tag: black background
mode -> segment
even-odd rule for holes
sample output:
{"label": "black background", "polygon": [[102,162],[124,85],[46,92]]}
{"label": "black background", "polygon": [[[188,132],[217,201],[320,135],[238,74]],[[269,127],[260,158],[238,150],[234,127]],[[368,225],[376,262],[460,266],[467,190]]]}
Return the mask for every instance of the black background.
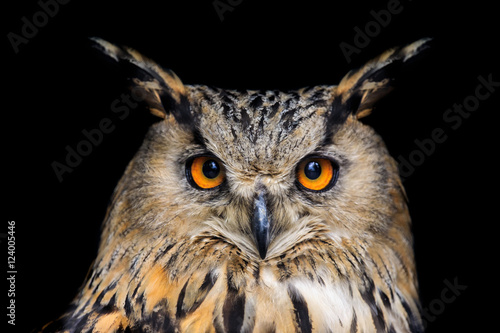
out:
{"label": "black background", "polygon": [[[61,314],[78,290],[96,253],[101,225],[109,198],[126,165],[139,146],[152,118],[145,110],[138,108],[122,121],[111,109],[111,103],[127,90],[119,69],[91,48],[88,37],[97,36],[118,44],[128,45],[176,72],[184,83],[246,89],[293,89],[319,84],[337,84],[345,73],[391,47],[409,43],[423,37],[433,37],[433,47],[403,75],[398,89],[382,101],[366,121],[383,136],[392,155],[408,159],[418,148],[415,141],[429,139],[433,130],[440,127],[445,133],[447,141],[437,144],[405,180],[413,222],[416,257],[423,305],[431,316],[427,332],[451,332],[475,326],[474,331],[484,331],[493,320],[498,295],[497,248],[497,124],[500,86],[454,130],[443,119],[446,110],[474,95],[480,76],[500,82],[497,8],[479,3],[454,2],[447,5],[429,1],[400,1],[401,12],[393,16],[348,63],[339,46],[342,41],[354,45],[355,27],[362,29],[374,19],[370,12],[386,9],[389,1],[354,2],[282,1],[233,1],[232,11],[225,12],[221,21],[211,1],[173,3],[145,1],[73,1],[60,7],[16,53],[7,37],[9,32],[22,35],[23,17],[30,21],[41,8],[37,1],[22,1],[3,10],[2,19],[6,23],[3,41],[4,76],[2,93],[4,148],[2,163],[4,172],[2,233],[7,233],[7,220],[16,221],[16,327],[8,326],[9,331],[24,332]],[[55,161],[64,162],[67,146],[74,147],[85,138],[81,131],[95,129],[103,118],[110,118],[114,127],[81,163],[59,181],[50,165]],[[467,286],[452,302],[444,303],[445,280]],[[7,322],[8,286],[4,281],[1,293],[2,324]],[[7,272],[7,250],[2,237],[1,271]]]}

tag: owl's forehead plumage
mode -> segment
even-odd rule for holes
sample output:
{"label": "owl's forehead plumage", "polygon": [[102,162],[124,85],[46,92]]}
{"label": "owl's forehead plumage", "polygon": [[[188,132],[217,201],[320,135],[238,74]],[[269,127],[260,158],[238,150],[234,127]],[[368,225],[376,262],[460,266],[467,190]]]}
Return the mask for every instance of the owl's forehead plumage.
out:
{"label": "owl's forehead plumage", "polygon": [[247,172],[249,167],[261,172],[278,173],[288,161],[298,159],[305,154],[310,153],[323,140],[325,135],[326,117],[330,110],[335,86],[319,86],[287,92],[273,90],[263,91],[244,91],[228,90],[203,86],[187,86],[190,93],[190,104],[194,106],[193,114],[200,132],[213,152],[223,159],[227,156],[231,156],[231,162],[240,164]]}

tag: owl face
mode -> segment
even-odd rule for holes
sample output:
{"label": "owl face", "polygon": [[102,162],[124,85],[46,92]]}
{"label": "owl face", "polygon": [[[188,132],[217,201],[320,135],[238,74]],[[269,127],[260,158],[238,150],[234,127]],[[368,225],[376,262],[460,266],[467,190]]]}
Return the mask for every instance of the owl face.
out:
{"label": "owl face", "polygon": [[69,331],[80,331],[83,326],[90,332],[134,330],[166,332],[355,332],[359,331],[418,332],[421,326],[409,215],[396,164],[387,151],[381,138],[359,119],[369,114],[375,102],[392,88],[393,74],[428,44],[426,40],[388,51],[359,69],[348,73],[337,86],[319,86],[291,91],[236,91],[197,85],[184,85],[177,76],[131,49],[117,47],[102,40],[95,40],[96,44],[113,59],[131,69],[132,87],[159,121],[152,125],[140,149],[130,163],[115,190],[104,222],[99,251],[88,278],[67,314],[61,318]]}
{"label": "owl face", "polygon": [[[342,236],[369,234],[371,229],[382,229],[391,212],[391,196],[389,190],[397,181],[395,166],[379,137],[353,115],[333,117],[331,108],[336,94],[336,86],[315,87],[287,93],[274,91],[253,91],[241,92],[197,86],[184,86],[189,109],[189,119],[180,124],[173,115],[154,125],[133,165],[137,164],[142,180],[141,188],[149,188],[148,196],[158,197],[163,195],[166,203],[158,207],[176,207],[189,226],[186,231],[189,238],[212,234],[237,247],[251,260],[263,260],[282,255],[298,242],[304,242],[309,239],[338,238]],[[169,224],[157,218],[146,223],[156,226]]]}

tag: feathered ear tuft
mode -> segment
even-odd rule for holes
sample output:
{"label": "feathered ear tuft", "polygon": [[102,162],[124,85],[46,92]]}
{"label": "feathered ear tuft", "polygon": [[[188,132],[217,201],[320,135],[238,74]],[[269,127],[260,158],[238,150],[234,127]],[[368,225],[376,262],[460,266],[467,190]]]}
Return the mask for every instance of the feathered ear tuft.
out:
{"label": "feathered ear tuft", "polygon": [[167,69],[164,69],[154,62],[133,49],[125,47],[119,47],[100,38],[90,38],[94,42],[94,46],[113,59],[128,70],[133,83],[131,88],[134,94],[144,100],[149,107],[151,113],[159,117],[164,118],[171,113],[180,124],[188,124],[192,122],[190,110],[185,87],[175,73]]}
{"label": "feathered ear tuft", "polygon": [[367,63],[362,67],[356,70],[351,71],[344,77],[336,88],[336,92],[332,107],[332,122],[336,123],[343,122],[349,114],[355,115],[358,119],[368,115],[371,111],[375,102],[391,91],[394,86],[394,80],[402,66],[410,59],[414,57],[429,46],[431,39],[425,38],[401,48],[394,48],[389,50]]}

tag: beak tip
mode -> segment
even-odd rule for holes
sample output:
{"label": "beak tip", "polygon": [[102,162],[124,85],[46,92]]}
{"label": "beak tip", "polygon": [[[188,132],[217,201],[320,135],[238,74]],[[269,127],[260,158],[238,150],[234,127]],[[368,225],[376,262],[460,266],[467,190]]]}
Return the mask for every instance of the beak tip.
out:
{"label": "beak tip", "polygon": [[262,260],[264,260],[266,258],[267,252],[267,246],[265,247],[260,247],[259,250],[259,254]]}
{"label": "beak tip", "polygon": [[257,249],[260,256],[263,260],[266,258],[269,244],[269,233],[267,228],[264,232],[254,234],[256,242]]}

